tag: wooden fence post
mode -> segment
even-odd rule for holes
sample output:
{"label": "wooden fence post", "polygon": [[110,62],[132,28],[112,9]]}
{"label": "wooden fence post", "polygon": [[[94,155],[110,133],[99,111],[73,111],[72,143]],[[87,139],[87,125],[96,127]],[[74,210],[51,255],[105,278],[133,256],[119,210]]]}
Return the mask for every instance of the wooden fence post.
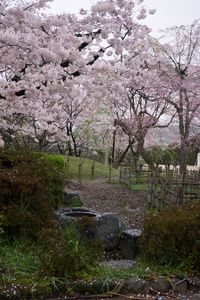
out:
{"label": "wooden fence post", "polygon": [[123,183],[122,182],[122,167],[120,165],[119,169],[120,167],[119,172],[119,184]]}
{"label": "wooden fence post", "polygon": [[181,174],[180,179],[180,184],[178,198],[178,204],[177,202],[178,206],[179,206],[183,204],[184,197],[185,183],[185,175],[187,174],[183,173],[185,174]]}
{"label": "wooden fence post", "polygon": [[154,208],[154,193],[153,195],[154,191],[154,185],[153,180],[154,180],[152,171],[150,174],[149,183],[149,190],[150,198],[148,206],[150,208]]}
{"label": "wooden fence post", "polygon": [[84,163],[80,162],[78,166],[78,179],[80,186],[82,183],[82,164]]}
{"label": "wooden fence post", "polygon": [[66,167],[66,173],[70,172],[69,171],[69,155],[67,158],[67,162],[65,159]]}
{"label": "wooden fence post", "polygon": [[91,168],[91,180],[94,180],[95,176],[95,161],[93,160]]}
{"label": "wooden fence post", "polygon": [[132,180],[131,175],[131,165],[129,165],[128,170],[129,174],[128,175],[128,185],[131,189],[131,178]]}
{"label": "wooden fence post", "polygon": [[109,183],[111,183],[112,169],[112,162],[110,160],[109,171]]}
{"label": "wooden fence post", "polygon": [[64,171],[63,169],[64,173],[64,174],[68,173],[66,172],[67,168],[67,164],[65,158],[64,161]]}

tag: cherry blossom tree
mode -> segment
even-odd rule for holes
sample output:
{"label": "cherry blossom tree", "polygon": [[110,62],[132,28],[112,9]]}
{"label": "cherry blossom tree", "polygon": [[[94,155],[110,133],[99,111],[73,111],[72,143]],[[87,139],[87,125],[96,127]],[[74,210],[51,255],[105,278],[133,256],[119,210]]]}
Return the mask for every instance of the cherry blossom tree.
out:
{"label": "cherry blossom tree", "polygon": [[193,130],[193,124],[198,120],[200,111],[200,88],[199,84],[200,72],[200,24],[198,20],[187,26],[173,27],[164,32],[164,38],[167,42],[161,45],[164,56],[166,57],[159,63],[159,68],[162,69],[162,79],[168,89],[171,89],[170,97],[168,98],[168,102],[177,113],[177,119],[180,137],[180,145],[181,149],[180,162],[180,169],[183,174],[186,170],[188,151],[191,137]]}
{"label": "cherry blossom tree", "polygon": [[88,140],[88,136],[86,139],[89,129],[86,128],[91,126],[92,120],[92,115],[95,111],[95,99],[91,99],[89,95],[90,91],[89,84],[86,80],[87,76],[82,76],[80,77],[75,77],[71,79],[71,86],[65,86],[63,90],[60,91],[60,97],[59,104],[62,108],[62,110],[64,117],[64,129],[68,138],[67,146],[67,150],[70,155],[80,156],[80,155]]}
{"label": "cherry blossom tree", "polygon": [[128,138],[128,144],[125,148],[123,158],[130,148],[133,153],[138,152],[150,166],[154,168],[153,162],[146,149],[148,136],[150,131],[157,128],[163,128],[169,126],[175,116],[176,112],[167,101],[170,95],[171,90],[163,84],[161,74],[158,66],[162,53],[155,49],[154,41],[147,34],[140,46],[140,52],[131,54],[124,55],[118,63],[114,65],[111,60],[109,68],[107,63],[101,63],[101,76],[95,78],[95,84],[99,85],[97,89],[99,94],[101,86],[102,92],[99,96],[101,102],[103,102],[107,109],[113,112],[113,121],[114,133],[120,127],[123,132]]}
{"label": "cherry blossom tree", "polygon": [[[79,16],[68,14],[53,16],[46,15],[42,9],[48,4],[49,0],[12,1],[2,0],[0,6],[0,104],[2,108],[0,118],[0,125],[1,143],[10,141],[17,136],[31,136],[42,147],[48,141],[66,140],[68,133],[66,135],[66,124],[70,124],[70,118],[67,109],[68,105],[72,99],[67,96],[62,98],[67,88],[74,84],[73,80],[78,77],[82,80],[85,75],[88,79],[91,69],[95,69],[96,62],[104,57],[114,56],[118,60],[123,53],[132,53],[140,51],[140,45],[143,38],[149,31],[148,27],[139,25],[138,21],[153,11],[140,6],[142,1],[114,0],[99,1],[89,11],[81,10]],[[78,97],[80,102],[82,98],[81,92]]]}

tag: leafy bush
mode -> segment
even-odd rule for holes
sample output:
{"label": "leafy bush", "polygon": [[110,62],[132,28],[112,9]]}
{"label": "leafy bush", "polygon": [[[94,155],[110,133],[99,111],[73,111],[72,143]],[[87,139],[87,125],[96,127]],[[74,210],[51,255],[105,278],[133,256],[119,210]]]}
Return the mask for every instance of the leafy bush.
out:
{"label": "leafy bush", "polygon": [[0,286],[2,281],[7,284],[13,283],[37,287],[44,285],[51,289],[62,282],[76,278],[81,278],[86,279],[96,275],[97,257],[99,250],[98,245],[83,241],[81,231],[79,236],[71,226],[65,231],[61,229],[57,221],[53,208],[55,208],[61,200],[61,195],[63,191],[64,175],[63,177],[64,162],[64,158],[40,153],[20,152],[10,152],[5,150],[0,152],[0,191],[0,234],[3,234],[5,238],[0,240],[0,269],[5,270],[3,277],[0,276]]}
{"label": "leafy bush", "polygon": [[65,161],[64,157],[60,155],[43,153],[43,155],[42,153],[43,157],[49,161],[53,162],[61,172],[63,172],[65,165]]}
{"label": "leafy bush", "polygon": [[55,226],[55,218],[53,210],[58,204],[61,199],[63,189],[64,179],[63,174],[54,162],[48,160],[42,154],[27,152],[14,152],[3,150],[0,151],[0,188],[1,192],[0,197],[0,214],[6,218],[6,222],[3,227],[4,231],[7,236],[13,236],[18,237],[24,234],[28,234],[30,238],[36,238],[39,231],[43,228]]}
{"label": "leafy bush", "polygon": [[200,255],[199,257],[200,249],[200,203],[191,203],[180,207],[172,207],[165,210],[158,214],[158,213],[151,214],[144,222],[144,231],[140,242],[140,246],[144,254],[152,259],[168,265],[170,263],[176,265],[185,262],[188,271],[195,271],[200,273]]}
{"label": "leafy bush", "polygon": [[58,205],[58,204],[62,202],[63,198],[63,189],[65,176],[64,173],[64,169],[65,161],[63,157],[58,155],[48,154],[42,154],[41,159],[44,165],[41,169],[42,172],[45,165],[46,167],[44,176],[45,182],[44,180],[44,184],[49,195],[51,202],[55,209]]}

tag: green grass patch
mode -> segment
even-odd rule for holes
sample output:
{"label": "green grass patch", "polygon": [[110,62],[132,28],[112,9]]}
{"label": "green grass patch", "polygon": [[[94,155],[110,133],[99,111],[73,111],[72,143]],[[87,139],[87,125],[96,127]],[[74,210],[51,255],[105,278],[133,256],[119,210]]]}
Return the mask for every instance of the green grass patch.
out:
{"label": "green grass patch", "polygon": [[100,251],[95,244],[90,243],[88,246],[81,242],[75,235],[74,231],[70,226],[66,231],[58,232],[58,237],[51,232],[51,236],[45,239],[45,233],[43,237],[41,243],[29,241],[26,237],[20,240],[7,241],[0,239],[0,299],[3,291],[7,291],[9,296],[12,296],[13,290],[18,289],[24,293],[29,293],[33,296],[39,298],[43,297],[43,298],[58,294],[63,292],[67,292],[68,287],[71,282],[78,279],[88,281],[92,280],[96,275],[98,267],[97,254]]}
{"label": "green grass patch", "polygon": [[[65,158],[66,168],[67,177],[75,179],[79,179],[80,173],[81,175],[81,179],[84,180],[89,180],[100,177],[108,177],[109,175],[109,166],[103,164],[89,159],[83,158],[71,157],[67,157]],[[111,175],[113,177],[119,176],[119,172],[118,169],[112,168]]]}
{"label": "green grass patch", "polygon": [[148,279],[149,278],[156,278],[160,276],[172,277],[174,276],[183,277],[183,278],[188,276],[187,272],[185,271],[185,267],[187,264],[187,262],[182,262],[181,264],[177,265],[162,265],[158,263],[156,263],[144,257],[140,257],[136,260],[136,264],[133,268],[129,269],[124,269],[119,270],[110,268],[103,267],[99,268],[98,273],[98,275],[97,275],[102,282],[108,282],[113,279],[128,279],[133,277],[136,278]]}
{"label": "green grass patch", "polygon": [[148,191],[148,184],[135,184],[131,185],[131,190],[138,191]]}
{"label": "green grass patch", "polygon": [[16,240],[11,243],[5,243],[1,242],[0,247],[0,267],[2,271],[0,275],[0,286],[16,283],[14,284],[17,285],[24,286],[28,288],[37,288],[44,287],[50,289],[48,290],[55,288],[55,282],[61,281],[61,278],[53,276],[47,276],[46,272],[44,277],[43,274],[43,269],[42,269],[44,254],[45,256],[44,249],[36,243],[35,244],[31,242],[26,239],[20,241]]}
{"label": "green grass patch", "polygon": [[51,278],[41,276],[40,271],[40,257],[42,250],[39,246],[33,245],[29,242],[25,240],[22,242],[15,240],[12,244],[0,243],[0,250],[1,254],[0,259],[0,267],[3,271],[1,272],[0,279],[0,286],[6,286],[15,283],[15,285],[25,286],[29,288],[36,288],[42,286],[51,287]]}

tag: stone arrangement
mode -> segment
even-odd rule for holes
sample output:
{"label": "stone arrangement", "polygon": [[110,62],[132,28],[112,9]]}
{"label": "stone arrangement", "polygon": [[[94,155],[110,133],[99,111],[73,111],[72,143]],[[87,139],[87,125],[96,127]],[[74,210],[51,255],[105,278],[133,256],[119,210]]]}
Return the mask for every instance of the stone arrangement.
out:
{"label": "stone arrangement", "polygon": [[63,207],[59,209],[56,213],[62,227],[65,228],[71,223],[81,219],[79,218],[84,217],[91,218],[92,222],[88,222],[88,226],[85,232],[85,237],[94,239],[102,243],[105,250],[109,251],[114,250],[121,249],[122,256],[126,259],[134,259],[138,254],[138,248],[137,244],[138,240],[142,233],[142,231],[138,229],[128,229],[124,223],[118,215],[109,213],[100,214],[87,208],[81,207],[75,207],[77,203],[83,205],[83,200],[78,192],[74,191],[64,191],[64,196]]}
{"label": "stone arrangement", "polygon": [[[81,217],[86,217],[90,220],[92,220],[85,231],[85,239],[95,239],[103,244],[106,251],[120,250],[121,254],[124,259],[110,260],[102,261],[101,264],[106,267],[117,269],[130,269],[136,267],[136,261],[134,260],[139,254],[138,241],[142,233],[142,230],[136,228],[128,229],[118,215],[108,213],[102,214],[83,207],[84,202],[79,193],[80,192],[69,191],[65,191],[63,206],[56,213],[62,227],[65,228],[73,222],[75,225],[77,220],[81,221]],[[169,278],[162,276],[155,279],[150,279],[146,280],[138,278],[131,278],[124,280],[120,287],[120,293],[125,294],[132,294],[147,295],[153,291],[157,291],[159,295],[155,296],[155,300],[165,300],[165,297],[161,294],[173,293],[184,294],[188,292],[197,292],[200,298],[199,289],[200,291],[200,279],[196,277],[190,278]],[[77,295],[79,295],[88,294],[105,293],[113,290],[118,284],[117,280],[112,280],[108,283],[106,292],[101,281],[96,280],[91,282],[77,282],[76,287]]]}
{"label": "stone arrangement", "polygon": [[[106,290],[101,281],[97,280],[90,282],[77,282],[76,287],[77,296],[85,294],[95,294],[108,293],[120,285],[119,294],[124,295],[131,294],[140,295],[149,295],[153,293],[157,293],[157,299],[155,295],[155,300],[159,300],[170,299],[164,297],[167,293],[179,295],[183,295],[189,292],[195,296],[192,298],[185,298],[184,295],[182,299],[186,300],[187,299],[191,299],[193,300],[200,299],[200,295],[199,291],[200,287],[197,282],[200,279],[196,277],[190,279],[174,278],[172,280],[164,276],[159,278],[146,280],[138,278],[131,278],[123,280],[118,280],[114,279],[109,281]],[[176,297],[173,298],[177,299]]]}

